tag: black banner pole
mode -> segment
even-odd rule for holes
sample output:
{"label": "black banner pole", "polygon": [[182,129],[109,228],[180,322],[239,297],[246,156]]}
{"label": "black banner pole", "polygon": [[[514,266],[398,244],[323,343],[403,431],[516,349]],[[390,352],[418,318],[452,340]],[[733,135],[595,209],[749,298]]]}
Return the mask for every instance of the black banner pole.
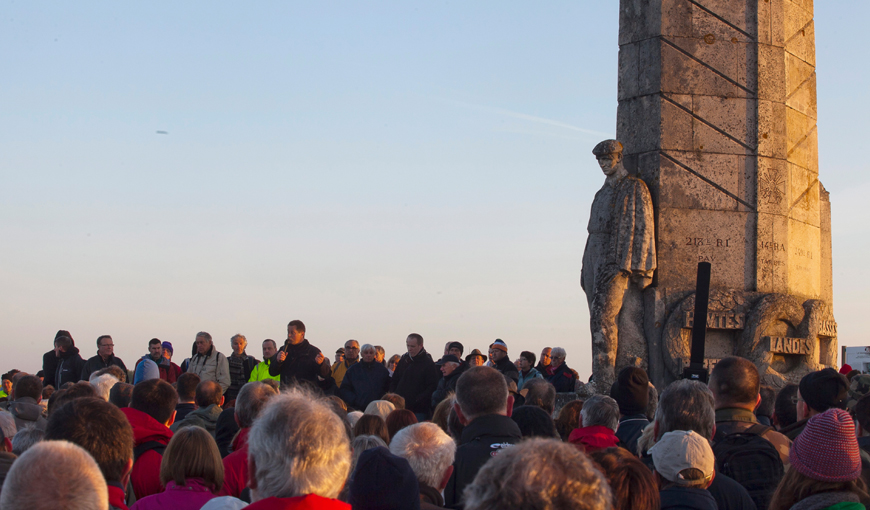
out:
{"label": "black banner pole", "polygon": [[684,369],[683,378],[697,380],[706,383],[708,379],[708,372],[704,365],[705,353],[705,345],[711,273],[711,263],[701,261],[698,265],[695,299],[695,306],[692,332],[690,365]]}

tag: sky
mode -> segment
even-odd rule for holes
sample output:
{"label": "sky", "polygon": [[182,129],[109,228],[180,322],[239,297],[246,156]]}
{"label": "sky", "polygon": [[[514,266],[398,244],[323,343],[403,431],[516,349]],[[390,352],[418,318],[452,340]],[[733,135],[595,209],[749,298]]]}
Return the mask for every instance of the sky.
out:
{"label": "sky", "polygon": [[[579,279],[589,208],[604,179],[590,151],[599,140],[616,136],[618,2],[255,2],[150,2],[137,5],[105,2],[0,2],[0,306],[1,370],[37,371],[57,329],[70,330],[85,359],[95,354],[98,335],[112,334],[116,353],[131,366],[154,337],[173,343],[180,363],[198,331],[210,331],[221,351],[229,352],[231,335],[245,334],[258,358],[263,338],[284,339],[290,319],[305,321],[309,340],[329,354],[351,337],[401,354],[408,333],[421,333],[434,356],[452,339],[484,351],[495,338],[503,338],[513,355],[559,345],[569,350],[566,362],[586,378],[591,371],[589,315]],[[832,196],[835,308],[841,345],[868,345],[862,320],[870,302],[865,287],[870,228],[864,206],[870,187],[870,163],[861,153],[870,107],[864,99],[870,66],[858,63],[870,45],[861,35],[870,7],[864,0],[816,3],[820,178]]]}

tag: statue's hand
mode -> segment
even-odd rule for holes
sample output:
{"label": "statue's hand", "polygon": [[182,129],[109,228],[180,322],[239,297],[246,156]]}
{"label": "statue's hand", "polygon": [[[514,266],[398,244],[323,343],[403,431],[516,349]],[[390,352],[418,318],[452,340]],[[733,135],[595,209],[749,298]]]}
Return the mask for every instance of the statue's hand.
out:
{"label": "statue's hand", "polygon": [[647,288],[652,282],[652,278],[641,274],[632,274],[631,279],[637,286],[639,289],[643,290]]}

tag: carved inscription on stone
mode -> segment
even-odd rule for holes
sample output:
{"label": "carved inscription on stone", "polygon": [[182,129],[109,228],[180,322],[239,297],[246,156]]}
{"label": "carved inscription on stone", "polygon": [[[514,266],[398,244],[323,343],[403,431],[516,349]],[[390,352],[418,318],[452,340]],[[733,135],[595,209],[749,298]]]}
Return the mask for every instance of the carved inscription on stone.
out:
{"label": "carved inscription on stone", "polygon": [[[726,248],[731,249],[734,245],[731,238],[707,237],[697,237],[685,236],[681,242],[685,246],[689,246],[699,248],[722,249]],[[717,256],[712,254],[702,254],[698,253],[698,262],[708,262],[712,263],[717,261]]]}
{"label": "carved inscription on stone", "polygon": [[810,340],[802,338],[778,337],[764,337],[769,343],[769,351],[772,353],[796,355],[807,355],[811,354],[813,350],[810,344]]}
{"label": "carved inscription on stone", "polygon": [[[707,329],[744,329],[745,321],[745,314],[732,312],[722,311],[724,312],[708,312],[707,317]],[[687,311],[684,316],[684,328],[692,329],[694,321],[694,311]]]}
{"label": "carved inscription on stone", "polygon": [[837,323],[833,320],[821,320],[819,326],[819,330],[818,335],[824,337],[828,337],[833,338],[837,336]]}
{"label": "carved inscription on stone", "polygon": [[[721,359],[722,358],[704,358],[704,368],[708,370],[708,372],[712,370]],[[684,359],[682,360],[684,367],[688,367],[690,364],[690,359]]]}
{"label": "carved inscription on stone", "polygon": [[760,196],[770,204],[777,204],[781,203],[785,196],[785,180],[779,170],[772,169],[762,173],[759,179]]}

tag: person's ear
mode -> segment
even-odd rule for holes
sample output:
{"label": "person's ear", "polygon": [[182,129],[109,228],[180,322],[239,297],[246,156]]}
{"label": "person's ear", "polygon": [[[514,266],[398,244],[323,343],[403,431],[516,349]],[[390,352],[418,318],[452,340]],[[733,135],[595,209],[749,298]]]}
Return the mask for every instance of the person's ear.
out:
{"label": "person's ear", "polygon": [[469,421],[465,416],[462,411],[458,403],[454,403],[454,411],[456,414],[459,420],[462,425],[467,426],[469,422]]}
{"label": "person's ear", "polygon": [[761,402],[762,398],[760,394],[760,392],[757,397],[756,403],[754,409],[755,411],[758,408]]}
{"label": "person's ear", "polygon": [[220,407],[224,407],[223,406],[225,402],[225,397],[223,396],[221,396],[221,399],[219,405]]}
{"label": "person's ear", "polygon": [[4,438],[2,445],[3,451],[8,452],[12,452],[13,448],[11,441],[9,438]]}
{"label": "person's ear", "polygon": [[507,417],[511,417],[514,401],[514,396],[509,394],[507,398],[506,404],[505,415]]}
{"label": "person's ear", "polygon": [[440,484],[437,488],[439,491],[443,491],[445,489],[454,470],[454,466],[450,465],[445,471]]}
{"label": "person's ear", "polygon": [[128,484],[132,472],[133,464],[133,458],[128,459],[124,469],[123,474],[120,481],[121,485],[126,488]]}
{"label": "person's ear", "polygon": [[175,421],[176,416],[177,412],[178,411],[174,410],[173,411],[169,419],[165,424],[166,427],[170,427]]}

